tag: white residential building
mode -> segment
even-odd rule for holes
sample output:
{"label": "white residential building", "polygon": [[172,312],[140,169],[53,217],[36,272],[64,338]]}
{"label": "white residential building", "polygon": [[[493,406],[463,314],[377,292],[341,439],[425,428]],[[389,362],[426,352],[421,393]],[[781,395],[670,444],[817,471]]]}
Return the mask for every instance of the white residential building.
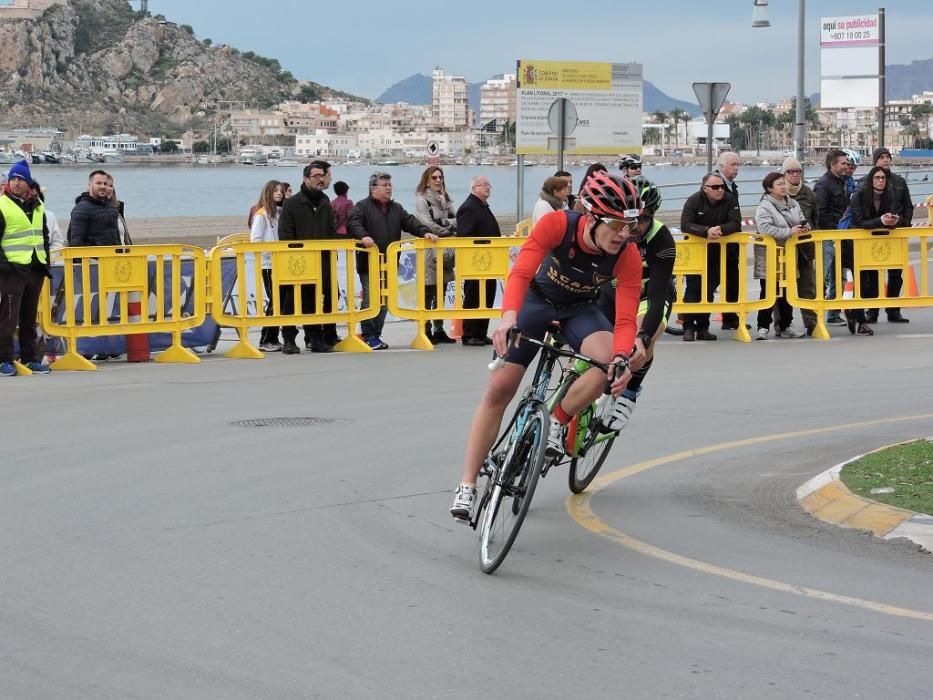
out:
{"label": "white residential building", "polygon": [[136,153],[139,146],[138,137],[127,134],[116,134],[118,135],[95,136],[83,135],[78,137],[77,142],[78,149],[101,155],[120,153]]}
{"label": "white residential building", "polygon": [[354,133],[332,133],[320,128],[313,133],[299,134],[295,137],[295,156],[316,157],[347,158],[352,154],[356,155],[359,150],[359,135]]}
{"label": "white residential building", "polygon": [[469,91],[465,78],[461,76],[446,75],[440,67],[433,69],[432,76],[432,116],[434,125],[440,128],[449,129],[464,129],[470,127]]}

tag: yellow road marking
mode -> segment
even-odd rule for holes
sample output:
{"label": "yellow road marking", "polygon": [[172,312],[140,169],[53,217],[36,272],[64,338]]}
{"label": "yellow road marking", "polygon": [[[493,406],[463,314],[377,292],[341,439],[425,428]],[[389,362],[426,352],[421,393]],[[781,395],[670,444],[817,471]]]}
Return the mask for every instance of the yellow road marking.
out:
{"label": "yellow road marking", "polygon": [[629,467],[599,476],[585,493],[568,497],[566,507],[571,518],[586,530],[606,537],[630,549],[661,560],[708,574],[791,594],[848,605],[889,615],[933,622],[933,613],[914,610],[791,584],[730,569],[677,554],[640,541],[612,527],[598,517],[589,504],[595,494],[613,483],[656,467],[699,456],[741,447],[786,439],[895,423],[933,418],[933,413],[844,424],[833,426],[767,435],[722,443],[680,452],[636,464]]}

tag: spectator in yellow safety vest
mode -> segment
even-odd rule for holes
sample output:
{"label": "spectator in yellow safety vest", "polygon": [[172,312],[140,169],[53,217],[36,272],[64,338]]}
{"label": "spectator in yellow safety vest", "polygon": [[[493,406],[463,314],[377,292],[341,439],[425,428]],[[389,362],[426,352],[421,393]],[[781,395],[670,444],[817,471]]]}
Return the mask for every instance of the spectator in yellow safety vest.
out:
{"label": "spectator in yellow safety vest", "polygon": [[15,376],[13,335],[19,331],[20,360],[32,373],[49,374],[50,368],[41,362],[38,352],[36,318],[39,300],[45,278],[50,277],[49,258],[49,233],[42,202],[32,194],[30,187],[32,180],[30,169],[25,161],[19,161],[12,166],[0,198],[0,377]]}

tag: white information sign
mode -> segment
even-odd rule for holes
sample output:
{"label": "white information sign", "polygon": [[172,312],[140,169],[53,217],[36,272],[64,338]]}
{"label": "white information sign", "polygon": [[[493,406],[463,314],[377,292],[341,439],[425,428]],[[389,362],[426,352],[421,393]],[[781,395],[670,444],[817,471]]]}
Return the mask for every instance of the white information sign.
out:
{"label": "white information sign", "polygon": [[556,154],[556,140],[548,120],[548,113],[557,98],[565,98],[571,101],[578,118],[572,137],[565,146],[567,154],[600,154],[641,153],[642,137],[642,65],[634,63],[626,64],[519,60],[518,65],[517,99],[516,154]]}
{"label": "white information sign", "polygon": [[820,106],[824,108],[861,108],[877,106],[879,95],[880,18],[878,14],[868,14],[836,17],[825,17],[820,19],[821,75],[821,93]]}

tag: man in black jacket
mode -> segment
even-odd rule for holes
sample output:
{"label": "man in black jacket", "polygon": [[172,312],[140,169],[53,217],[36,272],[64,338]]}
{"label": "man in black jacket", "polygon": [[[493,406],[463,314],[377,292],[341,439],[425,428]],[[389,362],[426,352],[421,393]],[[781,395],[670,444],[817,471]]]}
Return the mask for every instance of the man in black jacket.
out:
{"label": "man in black jacket", "polygon": [[113,177],[101,169],[90,173],[87,192],[82,193],[75,201],[76,206],[72,209],[68,230],[68,241],[70,246],[112,246],[121,245],[119,226],[119,212],[112,203],[114,188]]}
{"label": "man in black jacket", "polygon": [[[685,201],[680,224],[682,232],[706,238],[710,241],[715,241],[724,236],[741,231],[741,214],[737,200],[727,192],[723,177],[716,173],[710,173],[703,177],[701,189]],[[709,331],[710,313],[694,314],[684,314],[684,341],[705,340],[712,341],[718,338]],[[720,244],[707,244],[707,281],[706,300],[712,303],[714,294],[720,283]],[[702,278],[698,275],[687,275],[684,296],[684,303],[701,301]],[[735,288],[727,290],[732,302],[737,300],[738,291],[737,283]]]}
{"label": "man in black jacket", "polygon": [[[842,150],[834,149],[826,155],[826,172],[815,184],[814,189],[819,209],[819,230],[836,230],[848,207],[849,195],[846,184],[848,157]],[[825,295],[828,300],[836,297],[835,283],[836,277],[835,256],[835,246],[833,241],[824,241],[822,248],[824,268]],[[832,325],[846,324],[838,310],[829,310],[826,323]],[[849,246],[843,245],[843,254],[852,247],[849,241]]]}
{"label": "man in black jacket", "polygon": [[[376,172],[371,175],[369,183],[369,196],[355,204],[348,218],[347,232],[356,238],[367,248],[376,246],[383,255],[390,244],[400,240],[403,231],[435,242],[439,239],[429,228],[392,199],[392,188],[391,175],[384,172]],[[381,338],[388,307],[382,305],[376,318],[361,321],[363,339],[374,350],[388,349],[388,345]],[[367,254],[357,253],[357,268],[363,292],[362,307],[368,307],[370,303],[369,291],[370,273]]]}
{"label": "man in black jacket", "polygon": [[[897,223],[897,227],[910,227],[914,210],[908,185],[903,177],[891,171],[892,158],[890,151],[886,148],[878,148],[873,151],[873,164],[882,168],[887,175],[892,197],[892,213],[898,215],[899,219]],[[901,269],[889,269],[887,273],[887,292],[889,297],[899,297],[902,288],[903,282]],[[909,319],[902,316],[900,308],[892,307],[886,307],[887,322],[898,323],[908,323]],[[866,313],[866,320],[870,323],[877,323],[878,309],[868,309]],[[871,183],[867,183],[864,177],[860,183],[861,187],[871,187]]]}
{"label": "man in black jacket", "polygon": [[[491,188],[488,178],[484,176],[475,176],[471,182],[471,193],[457,211],[457,237],[479,237],[483,238],[500,237],[501,233],[497,219],[490,209],[488,204]],[[463,322],[462,343],[467,346],[477,346],[492,345],[492,339],[487,335],[489,320],[485,319],[470,319]],[[463,308],[475,309],[479,308],[480,296],[480,281],[467,279],[464,283],[464,295]],[[486,308],[493,308],[497,287],[497,280],[485,280]]]}
{"label": "man in black jacket", "polygon": [[[324,194],[325,180],[330,164],[323,161],[314,161],[304,168],[303,179],[299,192],[284,202],[277,232],[280,240],[313,240],[332,239],[337,237],[335,216],[328,197]],[[327,342],[336,336],[336,324],[313,324],[304,326],[305,348],[316,353],[328,353],[333,351],[333,343]],[[330,253],[324,251],[321,256],[321,277],[323,308],[325,313],[333,310],[331,290],[332,282]],[[316,284],[301,285],[301,304],[303,313],[316,313]],[[296,354],[300,352],[296,342],[297,330],[293,325],[282,328],[283,342],[282,354]],[[283,315],[294,313],[294,287],[281,287],[281,306]]]}

